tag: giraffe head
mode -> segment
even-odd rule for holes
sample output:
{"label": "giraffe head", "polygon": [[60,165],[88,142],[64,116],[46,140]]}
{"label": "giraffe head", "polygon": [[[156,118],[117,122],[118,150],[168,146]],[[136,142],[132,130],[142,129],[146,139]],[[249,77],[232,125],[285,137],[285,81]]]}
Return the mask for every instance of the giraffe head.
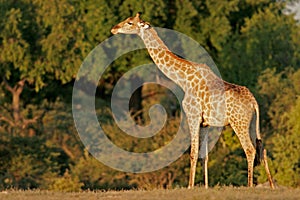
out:
{"label": "giraffe head", "polygon": [[125,34],[141,34],[142,31],[146,29],[150,28],[150,24],[148,22],[144,22],[144,21],[140,19],[140,13],[137,13],[135,17],[130,17],[116,25],[111,29],[111,32],[114,34],[122,33]]}

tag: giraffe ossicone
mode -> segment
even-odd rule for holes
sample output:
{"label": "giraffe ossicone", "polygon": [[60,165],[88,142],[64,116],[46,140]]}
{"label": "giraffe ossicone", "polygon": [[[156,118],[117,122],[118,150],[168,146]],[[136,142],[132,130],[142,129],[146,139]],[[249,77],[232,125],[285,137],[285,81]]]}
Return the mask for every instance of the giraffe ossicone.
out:
{"label": "giraffe ossicone", "polygon": [[[209,126],[220,127],[230,125],[238,137],[246,155],[248,166],[248,186],[253,187],[253,170],[256,151],[258,157],[262,155],[263,148],[261,144],[261,137],[259,127],[259,110],[258,105],[252,93],[246,87],[233,84],[224,81],[219,77],[204,63],[196,63],[183,59],[172,53],[158,35],[154,28],[147,22],[142,21],[138,12],[135,17],[130,17],[113,27],[111,31],[114,34],[122,33],[125,34],[138,34],[143,41],[152,59],[159,69],[171,80],[181,87],[185,94],[182,103],[183,109],[187,118],[191,141],[190,163],[191,165],[189,183],[188,187],[192,188],[194,184],[197,163],[199,154],[200,136],[200,128]],[[206,156],[207,158],[207,151],[205,151]],[[264,160],[261,156],[259,159]]]}

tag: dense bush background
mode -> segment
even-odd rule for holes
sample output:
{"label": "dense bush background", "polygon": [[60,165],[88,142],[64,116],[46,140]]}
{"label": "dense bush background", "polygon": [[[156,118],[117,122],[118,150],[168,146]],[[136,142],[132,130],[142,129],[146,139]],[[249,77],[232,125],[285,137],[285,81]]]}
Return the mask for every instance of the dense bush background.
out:
{"label": "dense bush background", "polygon": [[[129,0],[62,0],[58,1],[30,0],[0,0],[0,172],[0,189],[11,188],[36,188],[67,191],[75,191],[87,189],[173,188],[187,185],[189,172],[189,157],[188,152],[170,166],[155,172],[142,174],[134,174],[119,172],[101,164],[88,153],[80,141],[73,123],[71,106],[72,88],[77,71],[87,54],[102,41],[111,36],[110,30],[112,26],[139,11],[143,13],[143,19],[150,22],[154,26],[177,30],[198,41],[211,55],[218,67],[224,80],[246,86],[254,93],[260,105],[261,117],[261,128],[265,145],[269,152],[271,172],[278,183],[286,186],[299,187],[300,183],[300,113],[300,25],[286,9],[285,3],[266,0],[147,0],[143,1]],[[140,123],[147,123],[147,108],[154,103],[163,102],[167,105],[175,105],[175,109],[170,107],[168,123],[159,135],[148,140],[130,138],[123,134],[113,122],[109,105],[110,94],[114,85],[122,74],[131,68],[150,59],[145,51],[138,51],[133,54],[129,54],[113,63],[98,84],[97,97],[97,112],[111,139],[130,151],[141,152],[156,148],[173,137],[177,130],[180,113],[168,90],[154,85],[143,86],[132,101],[139,105],[142,112],[136,120]],[[230,128],[226,128],[215,148],[210,154],[209,169],[209,181],[211,185],[247,185],[247,167],[244,153],[235,134]],[[262,168],[258,166],[255,170],[255,183],[266,182],[266,177]],[[196,184],[203,184],[201,164],[199,162]],[[132,112],[138,112],[133,105]]]}

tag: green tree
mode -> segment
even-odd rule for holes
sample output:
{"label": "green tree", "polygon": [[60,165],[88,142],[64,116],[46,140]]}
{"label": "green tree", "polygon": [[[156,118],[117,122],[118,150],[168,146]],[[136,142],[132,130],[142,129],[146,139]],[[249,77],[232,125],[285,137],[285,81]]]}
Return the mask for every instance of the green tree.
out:
{"label": "green tree", "polygon": [[249,18],[245,19],[245,25],[241,27],[240,32],[242,33],[237,32],[232,36],[231,41],[226,44],[222,52],[220,52],[220,59],[223,62],[221,68],[225,77],[228,77],[228,80],[240,84],[245,85],[253,89],[256,87],[257,79],[262,71],[267,68],[275,68],[279,71],[281,71],[285,68],[291,66],[295,67],[295,61],[294,57],[297,47],[292,38],[293,36],[293,32],[297,27],[295,21],[291,16],[287,16],[281,13],[282,5],[277,3],[274,3],[265,8],[259,10]]}
{"label": "green tree", "polygon": [[67,170],[62,177],[58,178],[57,177],[53,183],[49,185],[49,189],[54,191],[67,192],[76,192],[81,191],[81,187],[83,186],[83,183],[80,182],[78,177],[77,176],[73,177],[70,175],[68,170]]}
{"label": "green tree", "polygon": [[[71,110],[72,83],[82,62],[91,50],[111,35],[110,28],[120,21],[141,11],[144,20],[155,26],[174,29],[186,34],[199,42],[209,53],[217,64],[225,80],[247,86],[258,96],[261,106],[262,132],[270,158],[271,171],[278,183],[290,186],[299,186],[299,152],[299,126],[297,122],[299,113],[300,72],[298,71],[300,60],[300,35],[299,27],[292,16],[288,16],[283,13],[284,5],[283,1],[276,2],[268,0],[223,1],[209,0],[204,1],[188,0],[165,1],[161,0],[149,0],[145,1],[123,0],[110,1],[106,0],[62,1],[23,0],[15,1],[1,0],[0,5],[0,129],[0,188],[37,188],[68,191],[77,191],[83,189],[91,189],[154,188],[159,187],[168,188],[187,185],[189,170],[189,152],[173,164],[156,172],[137,175],[119,172],[104,166],[85,152],[74,127]],[[90,84],[98,85],[96,104],[97,114],[111,140],[124,149],[135,152],[145,152],[152,151],[163,146],[173,138],[179,126],[178,110],[172,110],[168,122],[159,134],[149,139],[134,138],[122,133],[112,120],[108,102],[114,85],[123,74],[135,66],[152,62],[144,49],[126,54],[114,61],[98,83],[90,82],[89,77],[97,75],[97,68],[92,71],[87,71],[83,87],[89,88]],[[231,129],[227,129],[210,155],[209,168],[209,184],[245,185],[247,181],[246,160],[238,140]],[[147,110],[154,103],[161,102],[168,107],[175,98],[159,87],[149,86],[141,88],[139,95],[143,110]],[[113,44],[118,50],[140,39],[136,38]],[[260,183],[266,180],[263,169],[259,169],[255,175]],[[198,164],[196,183],[203,183],[201,164]],[[190,49],[189,45],[176,41],[175,47]],[[143,114],[146,124],[149,117],[145,111]],[[101,56],[97,56],[96,62],[101,62]],[[187,55],[189,59],[200,55]],[[110,56],[104,49],[103,56]]]}
{"label": "green tree", "polygon": [[[74,7],[66,1],[60,1],[58,5],[49,2],[24,0],[19,2],[3,1],[5,6],[3,10],[4,15],[0,20],[0,25],[1,29],[0,36],[0,46],[1,52],[0,61],[2,78],[0,78],[3,92],[6,94],[3,102],[1,102],[1,107],[8,112],[1,113],[1,121],[7,124],[17,132],[23,132],[30,124],[34,124],[42,116],[32,112],[32,117],[23,115],[22,111],[27,107],[26,103],[22,99],[22,94],[24,90],[31,91],[29,95],[36,95],[32,89],[37,92],[46,85],[48,81],[60,80],[63,84],[69,82],[74,76],[82,60],[82,55],[80,49],[82,45],[84,36],[81,29],[76,20],[75,11]],[[8,106],[8,110],[3,108]]]}
{"label": "green tree", "polygon": [[86,149],[83,156],[75,163],[76,164],[71,166],[71,176],[79,180],[83,184],[81,188],[84,189],[94,190],[101,189],[129,189],[135,186],[130,183],[130,178],[126,173],[115,170],[108,167],[99,162],[99,161],[90,155]]}
{"label": "green tree", "polygon": [[[299,177],[300,155],[298,149],[300,145],[299,134],[300,133],[299,126],[299,99],[298,97],[300,93],[299,86],[300,70],[295,71],[291,70],[279,73],[275,73],[275,70],[266,70],[264,74],[260,77],[259,82],[261,86],[260,92],[268,104],[268,111],[267,113],[270,119],[270,125],[268,133],[269,135],[268,141],[270,148],[270,154],[273,159],[271,163],[272,167],[272,171],[274,178],[279,184],[296,187],[299,186]],[[266,178],[260,169],[260,179]]]}
{"label": "green tree", "polygon": [[0,151],[1,164],[0,169],[0,188],[3,189],[12,187],[24,189],[35,188],[39,187],[47,189],[48,185],[47,184],[51,183],[54,177],[60,173],[60,168],[63,164],[65,157],[66,157],[63,151],[60,149],[47,144],[45,138],[36,137],[11,137],[9,141],[1,140]]}
{"label": "green tree", "polygon": [[[0,81],[0,120],[1,142],[9,146],[1,148],[1,159],[4,163],[0,170],[2,187],[33,188],[39,187],[47,189],[53,178],[64,173],[71,159],[75,159],[77,155],[81,153],[76,137],[70,108],[68,112],[69,119],[66,117],[65,107],[70,105],[60,101],[61,107],[57,106],[57,97],[66,98],[66,86],[74,77],[81,63],[85,46],[83,30],[77,19],[74,6],[68,1],[45,2],[41,1],[22,0],[17,2],[7,1],[1,1],[0,36],[0,47],[1,51],[0,60],[0,70],[1,74]],[[39,149],[34,145],[40,145]],[[14,139],[19,137],[19,140]]]}

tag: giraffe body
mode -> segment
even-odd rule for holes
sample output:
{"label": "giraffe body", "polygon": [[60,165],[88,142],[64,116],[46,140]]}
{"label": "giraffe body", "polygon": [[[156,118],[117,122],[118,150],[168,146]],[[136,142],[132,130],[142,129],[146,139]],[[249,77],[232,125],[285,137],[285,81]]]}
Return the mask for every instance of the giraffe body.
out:
{"label": "giraffe body", "polygon": [[[262,140],[259,131],[259,117],[258,105],[252,93],[245,87],[229,83],[224,81],[216,75],[213,72],[206,64],[201,64],[188,61],[173,54],[159,37],[154,29],[148,23],[141,20],[138,13],[135,17],[131,17],[113,27],[111,31],[114,34],[120,33],[131,34],[136,34],[140,36],[144,43],[151,57],[159,69],[170,79],[180,86],[183,90],[185,94],[182,102],[182,106],[187,118],[191,139],[191,147],[190,158],[191,166],[189,184],[189,188],[193,187],[194,183],[200,143],[199,139],[200,127],[212,126],[221,127],[228,125],[232,127],[239,139],[246,155],[248,166],[248,186],[253,186],[253,167],[256,150],[256,142]],[[255,131],[250,134],[250,128],[254,118]]]}

